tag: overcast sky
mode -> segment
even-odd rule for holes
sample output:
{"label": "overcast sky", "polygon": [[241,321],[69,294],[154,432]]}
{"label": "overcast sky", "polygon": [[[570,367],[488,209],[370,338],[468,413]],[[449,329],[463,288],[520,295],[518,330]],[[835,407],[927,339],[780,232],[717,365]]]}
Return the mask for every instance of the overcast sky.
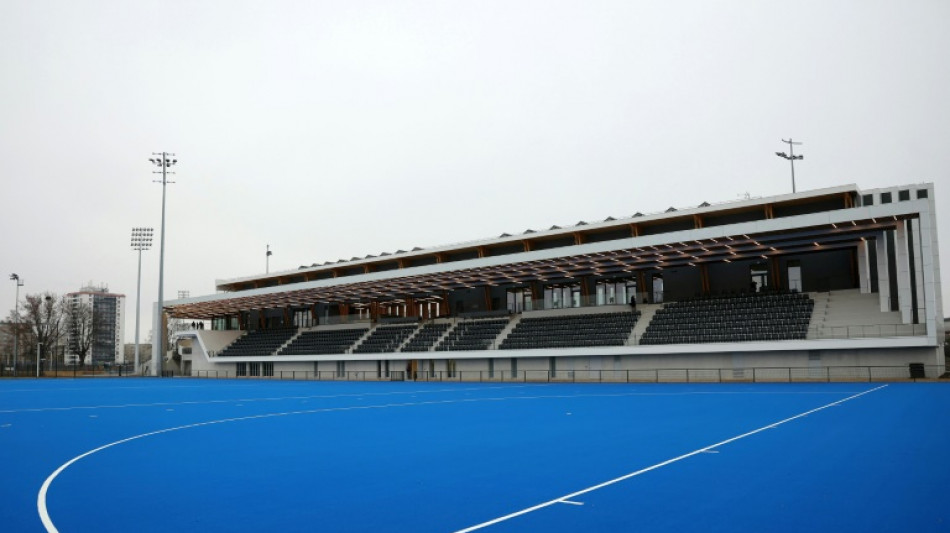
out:
{"label": "overcast sky", "polygon": [[[789,137],[803,141],[796,177],[799,190],[854,183],[863,189],[934,181],[944,270],[943,300],[950,303],[950,59],[950,2],[943,0],[873,1],[466,1],[96,1],[5,0],[0,3],[0,155],[2,163],[0,270],[21,275],[25,292],[72,292],[91,281],[127,295],[127,343],[133,340],[136,258],[128,243],[133,226],[160,226],[161,186],[153,183],[151,152],[177,153],[176,184],[168,186],[165,297],[173,300],[181,289],[197,296],[214,292],[215,280],[264,272],[266,244],[272,248],[271,271],[418,246],[430,246],[644,212],[791,192],[789,164],[774,155]],[[147,334],[158,285],[158,247],[143,254],[143,339]],[[0,309],[13,309],[14,282],[0,284]]]}

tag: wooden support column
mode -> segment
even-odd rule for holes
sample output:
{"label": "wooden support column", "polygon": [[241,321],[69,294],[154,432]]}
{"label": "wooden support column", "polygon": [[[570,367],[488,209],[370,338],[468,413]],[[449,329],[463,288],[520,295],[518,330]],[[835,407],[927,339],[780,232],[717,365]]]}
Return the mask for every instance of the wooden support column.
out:
{"label": "wooden support column", "polygon": [[771,204],[766,204],[764,207],[765,215],[766,219],[772,219],[774,218],[774,214],[773,205]]}
{"label": "wooden support column", "polygon": [[639,225],[635,223],[630,223],[632,224],[629,224],[631,235],[631,237],[639,237],[640,235],[640,230]]}
{"label": "wooden support column", "polygon": [[783,287],[783,282],[782,278],[779,258],[777,256],[773,256],[769,258],[769,263],[771,272],[772,282],[772,288],[778,289]]}
{"label": "wooden support column", "polygon": [[290,326],[294,323],[291,316],[290,307],[284,307],[283,312],[283,325],[286,327]]}
{"label": "wooden support column", "polygon": [[642,300],[645,302],[650,300],[647,298],[641,298],[640,295],[646,293],[646,276],[643,270],[637,270],[636,273],[637,284],[637,288],[638,304]]}
{"label": "wooden support column", "polygon": [[582,306],[587,303],[589,303],[590,289],[590,284],[593,278],[592,276],[585,276],[580,279],[581,286]]}
{"label": "wooden support column", "polygon": [[487,285],[483,286],[484,291],[485,309],[489,311],[494,310],[492,309],[491,292],[491,287]]}
{"label": "wooden support column", "polygon": [[481,258],[486,257],[486,251],[484,247],[485,246],[478,246],[476,250],[478,258]]}
{"label": "wooden support column", "polygon": [[525,252],[529,252],[532,251],[532,244],[530,240],[526,239],[522,241],[524,250]]}
{"label": "wooden support column", "polygon": [[266,326],[266,309],[259,309],[259,328],[262,329],[267,329]]}
{"label": "wooden support column", "polygon": [[694,228],[699,229],[703,228],[703,221],[701,216],[697,214],[694,214],[693,217]]}
{"label": "wooden support column", "polygon": [[844,202],[844,207],[846,208],[850,208],[854,207],[853,200],[852,196],[848,193],[842,193]]}
{"label": "wooden support column", "polygon": [[410,296],[405,297],[406,313],[406,317],[414,317],[418,316],[418,310],[416,307],[414,298]]}
{"label": "wooden support column", "polygon": [[579,232],[574,232],[573,235],[574,239],[574,243],[575,245],[579,245],[584,243],[583,234]]}
{"label": "wooden support column", "polygon": [[319,317],[317,313],[317,304],[315,303],[310,305],[310,310],[313,325],[314,324],[319,324]]}
{"label": "wooden support column", "polygon": [[711,287],[709,274],[708,270],[708,266],[705,262],[699,265],[700,269],[701,279],[701,290],[704,295],[709,295],[711,292]]}
{"label": "wooden support column", "polygon": [[435,254],[436,262],[438,264],[445,262],[444,259],[444,254],[440,253],[436,253],[438,254]]}

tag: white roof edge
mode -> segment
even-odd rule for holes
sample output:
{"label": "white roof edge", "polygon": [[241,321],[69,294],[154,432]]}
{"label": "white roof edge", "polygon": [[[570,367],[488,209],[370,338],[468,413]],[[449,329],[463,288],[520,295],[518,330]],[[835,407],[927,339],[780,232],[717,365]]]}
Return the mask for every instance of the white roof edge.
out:
{"label": "white roof edge", "polygon": [[[486,245],[520,241],[526,238],[533,238],[544,236],[565,235],[577,230],[578,226],[570,225],[554,230],[537,230],[527,236],[523,233],[513,234],[509,237],[495,237],[423,248],[414,252],[408,252],[341,262],[333,262],[310,267],[279,271],[270,273],[215,280],[215,288],[225,284],[238,283],[294,275],[307,272],[339,267],[349,268],[381,260],[406,258]],[[712,212],[728,208],[739,208],[798,198],[806,198],[839,193],[854,192],[859,193],[864,192],[853,183],[843,185],[764,197],[759,197],[714,203],[704,207],[677,208],[676,213],[656,212],[637,217],[627,216],[610,221],[590,222],[581,227],[584,231],[621,225],[626,223],[650,221],[688,214],[696,214]]]}

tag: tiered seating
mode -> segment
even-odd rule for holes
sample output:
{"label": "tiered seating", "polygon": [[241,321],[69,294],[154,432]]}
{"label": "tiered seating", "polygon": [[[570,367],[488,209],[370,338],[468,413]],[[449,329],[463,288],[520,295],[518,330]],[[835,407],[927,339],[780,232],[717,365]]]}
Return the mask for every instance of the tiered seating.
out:
{"label": "tiered seating", "polygon": [[303,332],[278,354],[281,355],[342,354],[369,330],[366,328],[338,328]]}
{"label": "tiered seating", "polygon": [[814,302],[807,295],[796,293],[782,293],[774,292],[731,296],[706,297],[667,304],[664,308],[657,311],[640,341],[641,345],[785,340],[805,338]]}
{"label": "tiered seating", "polygon": [[235,340],[234,342],[219,353],[219,356],[227,357],[230,356],[266,356],[272,354],[296,334],[297,330],[293,328],[282,328],[278,329],[251,331]]}
{"label": "tiered seating", "polygon": [[401,352],[421,352],[428,351],[435,343],[440,338],[444,335],[447,330],[451,328],[452,323],[430,323],[424,325],[420,331],[402,348]]}
{"label": "tiered seating", "polygon": [[467,320],[459,323],[438,346],[435,350],[442,351],[486,350],[490,349],[493,342],[509,322],[508,318],[496,319]]}
{"label": "tiered seating", "polygon": [[354,353],[383,353],[394,352],[418,327],[416,323],[407,325],[385,326],[377,327],[370,336],[359,345],[354,351]]}
{"label": "tiered seating", "polygon": [[615,312],[605,313],[523,318],[500,345],[500,349],[524,349],[547,348],[612,346],[625,345],[639,317],[639,312]]}

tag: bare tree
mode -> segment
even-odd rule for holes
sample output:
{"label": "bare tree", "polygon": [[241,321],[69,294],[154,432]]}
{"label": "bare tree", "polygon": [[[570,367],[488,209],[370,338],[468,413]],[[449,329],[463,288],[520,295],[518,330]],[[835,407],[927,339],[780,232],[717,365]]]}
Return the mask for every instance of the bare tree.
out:
{"label": "bare tree", "polygon": [[66,311],[65,315],[68,332],[68,353],[77,355],[79,359],[78,364],[82,367],[85,363],[85,359],[89,354],[95,339],[96,320],[92,304],[81,301],[73,301],[65,305]]}
{"label": "bare tree", "polygon": [[[18,347],[19,356],[18,363],[22,363],[22,357],[26,350],[25,345],[27,326],[24,321],[23,314],[17,315],[14,310],[10,310],[6,320],[4,329],[2,350],[5,355],[5,364],[12,368],[14,357],[14,349],[15,343]],[[13,341],[16,336],[16,343]]]}
{"label": "bare tree", "polygon": [[26,348],[34,359],[38,354],[37,346],[41,345],[43,351],[54,356],[61,339],[64,303],[58,296],[50,292],[40,294],[27,294],[24,299],[21,320],[28,334]]}

